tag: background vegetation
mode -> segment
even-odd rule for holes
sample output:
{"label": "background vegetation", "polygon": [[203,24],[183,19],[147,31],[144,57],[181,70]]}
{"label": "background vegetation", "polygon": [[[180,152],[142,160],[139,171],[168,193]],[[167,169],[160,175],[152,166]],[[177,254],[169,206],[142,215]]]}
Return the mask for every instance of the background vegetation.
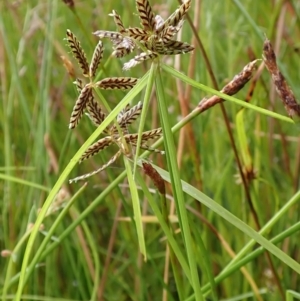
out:
{"label": "background vegetation", "polygon": [[[127,180],[119,176],[125,169],[122,159],[100,174],[88,179],[88,184],[65,182],[44,219],[35,240],[28,243],[28,237],[48,194],[73,156],[95,129],[89,122],[82,122],[74,132],[68,129],[69,119],[77,94],[61,58],[72,60],[65,39],[66,28],[75,33],[90,59],[98,40],[90,33],[100,29],[115,30],[113,19],[107,15],[114,9],[122,16],[125,25],[138,26],[134,0],[110,1],[75,1],[75,11],[62,1],[4,1],[0,2],[0,86],[1,109],[0,172],[1,210],[0,245],[2,256],[0,263],[0,288],[2,300],[29,300],[203,300],[277,300],[300,298],[299,261],[299,202],[300,149],[299,126],[285,117],[286,112],[274,89],[269,73],[265,69],[237,95],[237,99],[249,101],[254,107],[245,109],[233,102],[225,102],[223,111],[219,105],[196,117],[174,134],[180,178],[191,186],[184,185],[184,202],[191,231],[192,244],[187,246],[179,230],[183,226],[174,209],[171,185],[166,184],[168,203],[174,236],[166,232],[155,205],[162,206],[161,199],[152,183],[139,167],[138,174],[143,175],[137,183],[143,216],[147,261],[141,256],[133,215],[132,199]],[[296,96],[300,96],[299,75],[300,4],[297,0],[259,1],[226,1],[193,0],[189,15],[190,20],[194,20],[196,31],[203,45],[217,85],[213,81],[203,54],[187,20],[182,31],[182,40],[193,44],[196,50],[191,54],[165,58],[165,62],[197,82],[219,90],[253,59],[262,57],[264,34],[271,40],[278,57],[279,66]],[[184,83],[162,70],[164,92],[169,114],[168,120],[172,127],[194,109],[202,98],[211,95]],[[127,60],[109,59],[112,44],[105,40],[104,75],[142,77],[150,67],[150,61],[129,71],[122,71],[122,65]],[[69,178],[94,170],[110,158],[113,154],[108,150],[74,168]],[[161,126],[156,95],[152,92],[150,109],[147,113],[146,130]],[[175,1],[152,1],[153,9],[165,18],[180,5]],[[104,96],[112,109],[124,98],[125,92],[105,92]],[[247,180],[247,188],[242,184],[233,145],[235,146]],[[167,171],[166,157],[156,154],[151,157],[153,163]],[[187,251],[192,252],[195,263],[197,280],[188,277],[193,269],[187,259]],[[172,267],[165,237],[170,242],[173,236],[177,252],[171,254]],[[272,117],[260,114],[258,106],[282,115]],[[134,104],[143,99],[144,91],[132,100]],[[27,255],[29,271],[26,275],[24,259]],[[131,131],[138,132],[137,121]],[[161,174],[168,180],[168,174],[162,170]],[[255,232],[261,230],[266,240]],[[277,236],[275,246],[269,241]],[[267,253],[259,244],[271,251]]]}

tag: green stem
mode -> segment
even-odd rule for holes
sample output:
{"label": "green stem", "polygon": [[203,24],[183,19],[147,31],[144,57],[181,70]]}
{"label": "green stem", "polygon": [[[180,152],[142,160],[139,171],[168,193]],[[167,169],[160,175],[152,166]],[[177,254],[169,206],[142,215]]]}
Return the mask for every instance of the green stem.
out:
{"label": "green stem", "polygon": [[142,134],[144,127],[146,119],[146,114],[147,116],[150,100],[151,92],[153,88],[155,77],[156,76],[157,64],[152,64],[151,67],[146,88],[144,99],[142,112],[141,114],[139,127],[138,134],[138,139],[136,148],[136,152],[135,156],[134,161],[133,175],[135,175],[138,157],[141,143]]}
{"label": "green stem", "polygon": [[181,228],[186,249],[189,264],[191,272],[192,285],[195,293],[196,301],[201,300],[205,301],[201,292],[199,276],[197,270],[197,266],[194,253],[192,240],[185,203],[181,182],[180,175],[176,159],[176,150],[173,137],[169,120],[169,115],[165,98],[163,85],[159,68],[158,69],[155,83],[156,85],[157,98],[160,118],[163,130],[164,138],[164,144],[166,153],[168,169],[169,169],[170,176],[174,198]]}

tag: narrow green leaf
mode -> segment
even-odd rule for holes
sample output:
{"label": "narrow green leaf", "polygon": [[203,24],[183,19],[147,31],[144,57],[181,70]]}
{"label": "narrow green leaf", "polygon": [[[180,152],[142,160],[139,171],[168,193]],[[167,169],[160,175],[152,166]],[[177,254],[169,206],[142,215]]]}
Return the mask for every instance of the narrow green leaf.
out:
{"label": "narrow green leaf", "polygon": [[130,163],[128,159],[124,156],[124,162],[126,169],[129,186],[132,200],[134,215],[134,219],[136,226],[137,233],[139,244],[140,250],[144,257],[145,262],[147,259],[146,249],[144,235],[143,230],[143,226],[141,214],[140,203],[137,189],[136,184],[134,180]]}
{"label": "narrow green leaf", "polygon": [[136,152],[134,160],[134,164],[133,173],[135,175],[138,157],[141,143],[142,133],[143,132],[145,123],[150,101],[150,98],[156,74],[157,64],[152,63],[149,75],[147,84],[144,98],[143,107],[140,119],[140,122],[138,132],[138,139],[136,148]]}
{"label": "narrow green leaf", "polygon": [[[268,240],[261,235],[266,229],[270,222],[263,227],[259,233],[245,223],[216,202],[195,188],[184,181],[181,180],[181,183],[183,191],[200,202],[204,205],[209,208],[216,213],[247,235],[252,238],[252,239],[235,258],[232,262],[235,262],[242,257],[240,254],[243,250],[243,255],[245,254],[244,250],[247,246],[247,251],[250,243],[252,247],[255,242],[257,242],[267,250],[299,274],[300,274],[300,264],[281,250]],[[162,169],[157,166],[153,165],[165,180],[170,183],[172,178],[169,173]],[[291,199],[294,201],[300,198],[300,191]],[[227,269],[225,267],[224,271]]]}
{"label": "narrow green leaf", "polygon": [[180,79],[190,85],[196,88],[204,91],[211,94],[212,95],[216,95],[224,99],[237,104],[241,106],[246,108],[251,109],[260,113],[280,120],[291,123],[295,124],[295,122],[290,118],[262,108],[254,105],[250,103],[246,102],[220,92],[209,87],[197,82],[171,67],[166,65],[162,65],[162,69],[175,77]]}
{"label": "narrow green leaf", "polygon": [[200,300],[204,300],[201,291],[200,286],[200,282],[194,253],[190,227],[189,225],[187,213],[185,206],[185,201],[183,193],[177,161],[176,150],[169,120],[169,116],[167,108],[166,99],[165,101],[164,90],[160,71],[158,68],[155,84],[156,82],[156,88],[157,98],[159,110],[160,119],[163,131],[164,137],[164,144],[166,153],[168,169],[171,176],[171,181],[173,193],[179,220],[187,253],[188,260],[191,272],[192,285],[194,290],[195,294],[196,301]]}

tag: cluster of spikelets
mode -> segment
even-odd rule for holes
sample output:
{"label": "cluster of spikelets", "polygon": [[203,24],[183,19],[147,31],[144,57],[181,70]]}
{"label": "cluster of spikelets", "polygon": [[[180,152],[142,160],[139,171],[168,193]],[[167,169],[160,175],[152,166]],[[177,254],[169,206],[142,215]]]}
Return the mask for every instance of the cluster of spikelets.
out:
{"label": "cluster of spikelets", "polygon": [[[144,51],[124,65],[124,69],[128,69],[147,59],[154,59],[161,55],[171,55],[189,52],[194,49],[191,45],[183,42],[177,41],[174,38],[183,25],[183,18],[190,7],[191,0],[188,0],[184,3],[165,21],[159,16],[155,16],[149,3],[148,0],[136,0],[137,8],[140,17],[142,28],[125,28],[119,15],[114,11],[112,13],[119,32],[104,31],[100,30],[95,33],[98,37],[103,38],[108,37],[113,43],[114,50],[113,55],[118,58],[130,53],[135,49],[141,49]],[[128,77],[110,77],[97,81],[95,79],[97,71],[101,63],[103,56],[103,45],[101,39],[95,48],[90,64],[87,59],[86,55],[79,41],[71,31],[67,30],[67,41],[72,53],[79,65],[84,79],[77,78],[75,82],[79,95],[75,103],[70,119],[69,128],[74,129],[79,123],[85,112],[96,127],[104,121],[106,115],[94,96],[94,89],[113,90],[111,89],[127,90],[133,88],[138,81],[138,78]],[[77,177],[69,182],[85,179],[100,172],[113,163],[122,154],[129,158],[133,158],[133,148],[137,146],[138,134],[130,134],[127,127],[140,116],[142,109],[142,103],[140,102],[131,108],[128,104],[118,115],[115,123],[104,130],[105,137],[97,141],[86,150],[80,159],[80,162],[98,153],[112,144],[116,144],[120,150],[106,163],[98,169],[87,174]],[[152,151],[163,153],[161,151],[151,148],[146,144],[149,140],[159,138],[162,134],[162,129],[158,128],[142,133],[140,148]]]}
{"label": "cluster of spikelets", "polygon": [[185,53],[192,51],[194,47],[187,43],[175,40],[175,36],[182,27],[184,17],[191,5],[191,0],[186,1],[172,14],[165,20],[159,15],[154,14],[148,0],[136,0],[136,4],[141,26],[142,28],[133,27],[125,28],[119,15],[114,11],[109,15],[113,17],[118,30],[117,32],[101,30],[95,32],[94,34],[100,38],[109,38],[113,44],[113,56],[120,58],[130,53],[136,48],[140,48],[143,52],[136,56],[127,63],[125,63],[123,69],[127,70],[148,59],[154,59],[160,55],[173,55]]}

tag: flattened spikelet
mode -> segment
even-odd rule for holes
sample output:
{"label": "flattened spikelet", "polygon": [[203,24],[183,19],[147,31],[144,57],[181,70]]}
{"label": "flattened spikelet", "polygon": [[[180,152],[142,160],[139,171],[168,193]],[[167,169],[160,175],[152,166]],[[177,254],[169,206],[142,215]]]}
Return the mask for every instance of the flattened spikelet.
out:
{"label": "flattened spikelet", "polygon": [[128,103],[119,113],[117,117],[117,120],[119,120],[126,112],[130,110],[130,106]]}
{"label": "flattened spikelet", "polygon": [[77,182],[79,180],[83,180],[98,173],[102,171],[107,167],[116,161],[116,159],[120,156],[122,152],[119,150],[107,163],[103,165],[98,169],[94,171],[81,176],[75,178],[70,180],[69,181],[70,185],[73,182]]}
{"label": "flattened spikelet", "polygon": [[122,34],[121,34],[117,32],[101,30],[94,32],[93,34],[99,37],[100,38],[108,38],[112,40],[122,40],[123,38]]}
{"label": "flattened spikelet", "polygon": [[93,156],[113,143],[111,137],[106,137],[99,140],[90,146],[84,153],[81,157],[79,162],[81,163],[82,161],[87,159],[92,156]]}
{"label": "flattened spikelet", "polygon": [[103,122],[106,117],[106,113],[102,112],[101,108],[96,100],[95,100],[93,96],[89,102],[88,101],[87,109],[89,113],[88,115],[93,123],[94,123],[94,125],[98,126]]}
{"label": "flattened spikelet", "polygon": [[92,96],[92,91],[90,87],[86,86],[81,90],[81,92],[74,106],[70,119],[69,128],[71,129],[75,128],[78,124],[82,116],[87,105],[87,104]]}
{"label": "flattened spikelet", "polygon": [[103,48],[102,43],[103,42],[99,41],[94,51],[93,55],[89,69],[89,73],[90,77],[94,77],[98,68],[99,65],[103,56]]}
{"label": "flattened spikelet", "polygon": [[139,102],[139,103],[130,109],[128,110],[120,116],[118,116],[117,121],[121,128],[125,127],[131,124],[138,118],[141,113],[143,105],[142,102]]}
{"label": "flattened spikelet", "polygon": [[124,90],[133,88],[135,84],[136,84],[138,80],[137,78],[127,77],[113,77],[109,78],[106,78],[100,81],[95,84],[96,86],[102,89],[117,89]]}
{"label": "flattened spikelet", "polygon": [[189,9],[191,5],[191,0],[188,0],[182,4],[164,23],[163,25],[159,27],[156,31],[158,33],[162,31],[169,26],[173,26],[176,27],[182,22],[183,18]]}
{"label": "flattened spikelet", "polygon": [[156,24],[155,20],[155,16],[149,3],[148,0],[136,0],[136,4],[142,26],[145,30],[152,31],[155,29],[155,24]]}
{"label": "flattened spikelet", "polygon": [[149,39],[149,35],[147,31],[136,27],[132,27],[128,28],[128,33],[131,38],[137,41],[147,41]]}
{"label": "flattened spikelet", "polygon": [[[146,141],[157,138],[162,136],[162,128],[158,128],[156,129],[155,129],[148,131],[142,133],[142,139],[143,145]],[[127,143],[128,142],[136,143],[138,139],[138,134],[127,134],[125,135],[124,136],[125,139]]]}
{"label": "flattened spikelet", "polygon": [[148,131],[142,133],[142,140],[143,142],[153,139],[161,137],[163,133],[162,130],[162,128],[158,128],[156,129],[155,129]]}
{"label": "flattened spikelet", "polygon": [[124,70],[128,70],[144,61],[149,59],[153,59],[157,57],[158,55],[157,53],[149,52],[144,52],[139,55],[136,56],[128,62],[124,64],[123,69]]}
{"label": "flattened spikelet", "polygon": [[130,53],[134,50],[135,46],[135,45],[134,41],[130,38],[128,37],[124,37],[123,40],[115,42],[114,45],[114,50],[112,54],[114,56],[118,58],[122,57]]}
{"label": "flattened spikelet", "polygon": [[80,93],[83,87],[83,81],[79,78],[77,78],[76,81],[73,82],[76,86],[78,93]]}
{"label": "flattened spikelet", "polygon": [[160,53],[162,54],[169,55],[173,55],[182,53],[186,53],[190,52],[194,50],[194,46],[191,45],[187,43],[178,41],[171,41],[166,44],[164,50]]}
{"label": "flattened spikelet", "polygon": [[123,34],[126,33],[126,30],[124,26],[120,16],[117,14],[115,10],[113,10],[111,14],[108,14],[114,18],[114,21],[117,27],[119,32]]}
{"label": "flattened spikelet", "polygon": [[68,44],[71,50],[79,65],[82,70],[84,76],[89,76],[89,66],[85,53],[75,35],[69,30],[67,30],[67,38]]}
{"label": "flattened spikelet", "polygon": [[160,40],[164,43],[170,42],[174,36],[179,30],[181,28],[170,26],[166,28],[162,31]]}

